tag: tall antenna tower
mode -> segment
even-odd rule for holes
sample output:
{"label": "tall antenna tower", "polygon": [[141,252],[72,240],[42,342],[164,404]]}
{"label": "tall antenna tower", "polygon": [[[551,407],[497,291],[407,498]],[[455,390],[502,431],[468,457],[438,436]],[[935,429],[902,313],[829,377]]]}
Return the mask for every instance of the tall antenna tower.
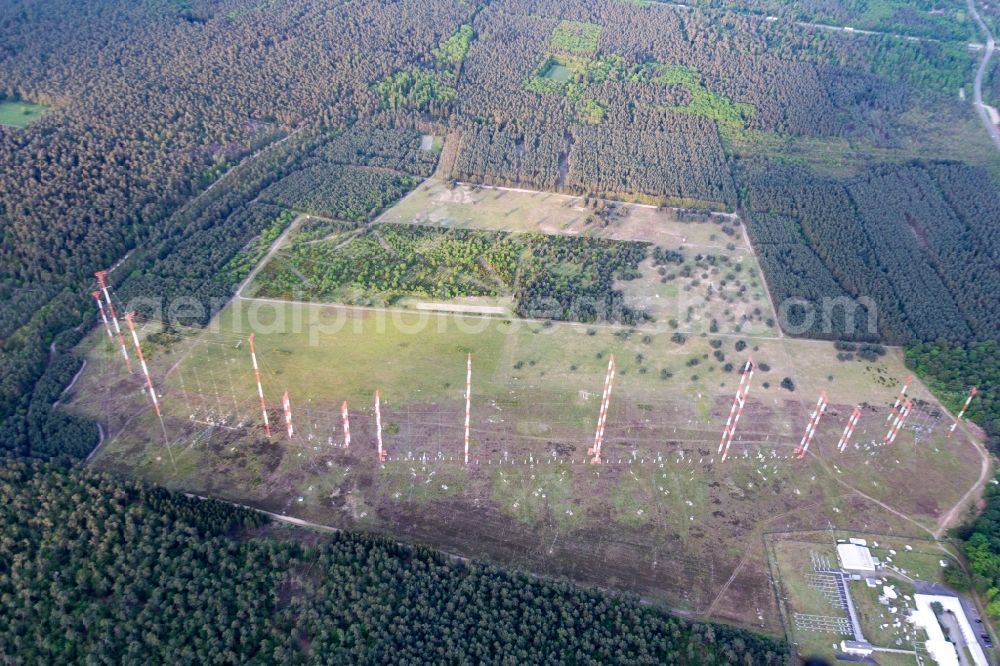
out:
{"label": "tall antenna tower", "polygon": [[157,417],[159,421],[170,460],[175,473],[177,471],[164,419],[161,412],[159,402],[142,352],[140,343],[135,329],[133,320],[135,316],[135,312],[128,312],[123,317],[127,322],[139,361],[145,378],[149,396],[153,404]]}
{"label": "tall antenna tower", "polygon": [[377,450],[378,459],[380,463],[385,461],[386,455],[383,448],[382,433],[382,427],[380,407],[380,393],[377,388],[374,394],[374,402],[376,422]]}
{"label": "tall antenna tower", "polygon": [[751,356],[748,360],[744,368],[736,394],[722,437],[718,451],[722,456],[720,461],[723,462],[727,459],[730,447],[735,433],[736,427],[745,406],[753,373],[756,366]]}
{"label": "tall antenna tower", "polygon": [[90,293],[95,300],[99,309],[100,316],[107,334],[112,343],[114,342],[114,337],[101,300],[101,291],[94,291]]}
{"label": "tall antenna tower", "polygon": [[889,425],[898,414],[897,411],[905,398],[908,389],[913,379],[913,375],[908,375],[905,379],[900,392],[887,418],[885,425]]}
{"label": "tall antenna tower", "polygon": [[593,447],[588,450],[588,454],[592,456],[591,463],[596,464],[601,463],[601,451],[602,447],[606,421],[616,368],[615,360],[613,353],[609,357],[609,362],[604,387],[598,421],[595,433],[595,439]]}
{"label": "tall antenna tower", "polygon": [[957,415],[955,421],[951,426],[949,430],[948,437],[950,439],[962,418],[970,405],[972,400],[977,393],[977,387],[973,386],[970,391],[960,411]]}
{"label": "tall antenna tower", "polygon": [[294,433],[290,401],[288,391],[286,390],[283,395],[282,400],[283,411],[287,429],[287,432],[289,439],[293,439]]}
{"label": "tall antenna tower", "polygon": [[123,357],[125,361],[128,372],[132,372],[131,364],[122,333],[109,292],[105,279],[107,271],[102,270],[95,272],[100,288],[104,295],[108,308],[109,313],[119,342]]}
{"label": "tall antenna tower", "polygon": [[134,345],[141,367],[143,373],[145,377],[149,395],[151,399],[156,412],[157,416],[161,415],[159,403],[151,379],[147,366],[142,353],[140,342],[135,329],[133,321],[136,313],[133,311],[127,313],[123,316],[129,328]]}
{"label": "tall antenna tower", "polygon": [[913,405],[909,399],[903,401],[901,408],[894,421],[890,429],[887,433],[883,441],[884,444],[889,445],[893,443],[906,419],[912,410]]}
{"label": "tall antenna tower", "polygon": [[826,391],[822,391],[819,397],[816,405],[811,415],[805,431],[799,445],[795,450],[798,459],[804,458],[813,439],[819,422],[827,407],[827,396]]}
{"label": "tall antenna tower", "polygon": [[264,394],[262,387],[257,359],[255,351],[254,340],[254,335],[252,332],[248,338],[252,362],[260,403],[264,427],[267,437],[270,439],[272,435],[271,432]]}
{"label": "tall antenna tower", "polygon": [[341,411],[344,440],[343,449],[349,449],[351,438],[350,433],[349,416],[348,403],[345,399],[342,404]]}
{"label": "tall antenna tower", "polygon": [[848,444],[859,421],[862,412],[859,405],[854,407],[854,408],[843,433],[836,448],[841,452],[845,451]]}
{"label": "tall antenna tower", "polygon": [[467,466],[469,463],[469,445],[470,427],[471,405],[471,388],[472,366],[472,361],[471,352],[467,356],[467,370],[466,381],[465,404],[464,442],[464,461]]}

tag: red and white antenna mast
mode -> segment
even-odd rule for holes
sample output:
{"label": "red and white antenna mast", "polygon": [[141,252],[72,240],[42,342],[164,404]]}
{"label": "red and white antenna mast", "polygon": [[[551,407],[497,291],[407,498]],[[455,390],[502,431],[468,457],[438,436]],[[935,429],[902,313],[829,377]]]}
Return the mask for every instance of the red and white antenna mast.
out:
{"label": "red and white antenna mast", "polygon": [[386,457],[385,451],[383,450],[382,429],[380,406],[380,393],[377,388],[374,395],[374,402],[376,422],[377,452],[379,462],[384,462]]}
{"label": "red and white antenna mast", "polygon": [[294,434],[290,401],[288,391],[286,390],[283,395],[282,400],[283,411],[287,429],[287,432],[289,439],[293,438]]}
{"label": "red and white antenna mast", "polygon": [[341,409],[342,422],[344,437],[344,441],[343,448],[348,449],[350,445],[351,438],[350,433],[348,401],[343,401]]}
{"label": "red and white antenna mast", "polygon": [[951,426],[949,430],[948,437],[950,439],[962,418],[970,405],[972,400],[977,393],[977,387],[973,386],[970,391],[960,411],[956,417],[955,421]]}
{"label": "red and white antenna mast", "polygon": [[813,439],[820,420],[826,409],[827,405],[827,394],[823,390],[811,415],[805,431],[799,445],[795,450],[796,455],[799,460],[804,458]]}
{"label": "red and white antenna mast", "polygon": [[150,375],[141,350],[140,342],[135,329],[133,319],[134,321],[135,311],[126,313],[123,317],[129,328],[142,371],[145,377],[148,391],[157,415],[160,416],[160,408],[156,393],[152,383]]}
{"label": "red and white antenna mast", "polygon": [[752,357],[748,357],[729,416],[727,420],[718,451],[722,456],[720,461],[724,462],[728,456],[730,446],[734,436],[737,424],[745,406],[753,373],[756,367]]}
{"label": "red and white antenna mast", "polygon": [[913,379],[913,375],[908,375],[905,379],[900,392],[887,418],[885,425],[889,425],[898,414],[897,411],[905,398],[908,389]]}
{"label": "red and white antenna mast", "polygon": [[601,463],[601,451],[602,447],[606,421],[616,368],[615,360],[613,353],[609,357],[609,361],[598,420],[595,433],[595,439],[593,447],[588,450],[588,454],[592,456],[591,463],[596,464]]}
{"label": "red and white antenna mast", "polygon": [[888,445],[893,443],[906,419],[912,410],[912,402],[909,400],[904,400],[902,404],[901,408],[890,429],[887,433],[883,441],[884,444]]}
{"label": "red and white antenna mast", "polygon": [[859,421],[862,412],[860,406],[855,406],[837,446],[838,451],[843,452],[846,448]]}
{"label": "red and white antenna mast", "polygon": [[101,299],[101,291],[94,291],[90,293],[95,300],[99,309],[101,319],[109,339],[113,342],[114,340],[114,336],[111,330]]}
{"label": "red and white antenna mast", "polygon": [[120,327],[118,321],[105,279],[107,271],[102,270],[94,273],[98,281],[100,288],[104,295],[112,322],[119,341],[121,350],[129,373],[132,372],[131,364],[124,340],[124,337]]}
{"label": "red and white antenna mast", "polygon": [[271,432],[264,394],[262,387],[257,359],[254,344],[254,334],[252,333],[248,338],[252,362],[260,403],[263,419],[264,428],[268,438],[271,439]]}
{"label": "red and white antenna mast", "polygon": [[471,404],[471,388],[472,366],[472,361],[471,352],[467,356],[467,370],[465,400],[465,413],[464,436],[464,461],[467,466],[469,462],[469,446],[470,426]]}

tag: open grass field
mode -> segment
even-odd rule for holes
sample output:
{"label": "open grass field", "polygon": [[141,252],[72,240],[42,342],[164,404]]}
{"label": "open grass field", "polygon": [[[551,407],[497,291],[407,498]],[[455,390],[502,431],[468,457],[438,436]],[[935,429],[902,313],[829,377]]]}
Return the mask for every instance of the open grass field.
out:
{"label": "open grass field", "polygon": [[555,27],[550,38],[550,45],[554,50],[575,53],[593,54],[597,49],[602,28],[596,24],[564,20]]}
{"label": "open grass field", "polygon": [[26,102],[6,100],[0,99],[0,125],[18,128],[25,128],[32,122],[41,116],[47,109],[47,107]]}
{"label": "open grass field", "polygon": [[[669,332],[632,331],[618,326],[598,326],[237,299],[204,331],[163,332],[151,321],[143,326],[147,357],[164,409],[163,428],[149,407],[138,375],[128,376],[100,330],[83,342],[88,366],[62,403],[99,420],[106,436],[91,465],[195,493],[221,497],[323,524],[379,531],[465,556],[497,560],[543,574],[565,575],[586,583],[627,589],[690,614],[706,615],[780,633],[782,627],[762,539],[767,531],[825,527],[926,535],[978,479],[980,454],[964,437],[945,442],[946,421],[934,420],[935,403],[921,385],[910,391],[929,406],[890,448],[880,445],[885,417],[905,370],[895,350],[876,362],[839,362],[831,343],[751,337],[743,353],[735,352],[736,338],[719,338],[726,361],[750,354],[769,371],[758,371],[729,460],[721,464],[716,449],[739,376],[715,358],[711,335],[674,343]],[[603,465],[586,463],[609,354],[615,354],[618,369],[607,422]],[[819,390],[828,391],[831,406],[804,461],[792,456]],[[269,441],[263,432],[245,336],[253,331],[274,435]],[[473,355],[470,465],[462,464],[465,354]],[[864,416],[849,450],[839,455],[834,447],[853,404],[865,403]],[[385,464],[376,462],[372,393],[381,390]],[[285,434],[279,402],[285,389],[290,393],[295,436]],[[350,404],[351,449],[343,450],[340,405]],[[777,386],[786,375],[797,384],[794,393]]]}
{"label": "open grass field", "polygon": [[553,60],[551,63],[542,74],[543,77],[550,79],[559,83],[565,83],[569,81],[573,73],[570,68]]}
{"label": "open grass field", "polygon": [[[348,245],[367,233],[384,236],[390,225],[642,241],[651,244],[638,278],[614,285],[654,317],[638,327],[518,319],[504,313],[482,316],[459,311],[471,305],[492,313],[497,297],[459,298],[434,305],[410,297],[380,308],[260,298],[253,282],[205,330],[167,329],[150,320],[142,328],[146,356],[163,405],[162,423],[150,409],[139,376],[127,374],[101,331],[81,343],[88,365],[62,404],[99,420],[106,436],[90,464],[100,469],[146,478],[171,488],[228,499],[327,525],[375,530],[468,557],[488,558],[536,572],[634,592],[688,615],[725,619],[779,634],[784,628],[764,536],[774,531],[833,528],[931,536],[980,477],[980,450],[963,436],[946,442],[947,417],[922,385],[910,387],[917,407],[894,446],[881,445],[887,413],[906,371],[897,349],[873,361],[840,361],[832,343],[782,338],[765,320],[772,309],[755,259],[734,216],[691,214],[528,191],[454,186],[430,179],[371,224],[360,228],[311,217],[292,227],[261,276],[278,266],[283,253],[308,244]],[[718,445],[743,365],[750,353],[759,365],[728,461],[720,460]],[[610,355],[617,365],[600,466],[588,461]],[[830,406],[804,459],[793,455],[820,390],[828,393]],[[246,339],[254,333],[273,438],[265,436]],[[469,465],[463,463],[465,355],[473,356]],[[850,448],[839,454],[835,447],[853,405],[862,404],[863,415]],[[373,391],[380,390],[384,462],[378,463]],[[294,434],[288,436],[280,406],[283,392],[290,396]],[[340,406],[347,402],[352,444],[345,450]]]}

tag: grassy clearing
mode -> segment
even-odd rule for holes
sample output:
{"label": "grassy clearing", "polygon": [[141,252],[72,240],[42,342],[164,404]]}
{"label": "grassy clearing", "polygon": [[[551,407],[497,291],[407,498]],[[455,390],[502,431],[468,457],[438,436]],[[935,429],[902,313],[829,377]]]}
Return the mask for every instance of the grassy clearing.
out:
{"label": "grassy clearing", "polygon": [[23,129],[43,115],[47,111],[48,107],[27,102],[10,100],[0,100],[0,125]]}
{"label": "grassy clearing", "polygon": [[[733,359],[751,352],[771,369],[757,375],[729,463],[714,460],[720,433],[738,378],[713,357],[712,337],[693,336],[677,345],[668,332],[645,334],[613,326],[550,325],[472,317],[238,301],[222,312],[209,331],[146,338],[156,327],[144,327],[149,364],[162,399],[170,449],[135,376],[124,375],[114,349],[97,332],[82,343],[89,365],[63,404],[99,419],[108,437],[92,463],[100,469],[135,475],[176,489],[217,496],[332,525],[382,531],[465,555],[498,559],[534,570],[627,589],[702,613],[709,607],[743,557],[760,547],[762,531],[828,525],[919,533],[918,527],[853,494],[852,485],[929,525],[973,483],[978,469],[974,450],[959,440],[944,447],[943,428],[916,446],[913,433],[905,430],[892,450],[870,445],[896,392],[895,380],[905,372],[900,356],[891,353],[876,363],[839,363],[830,343],[756,338],[738,353],[735,338],[722,338],[720,349]],[[780,629],[762,558],[750,557],[714,612],[720,617],[774,631]],[[609,352],[616,355],[618,369],[605,438],[603,466],[586,465]],[[805,461],[790,457],[820,387],[828,390],[832,406]],[[832,451],[851,405],[859,399],[877,407],[859,426],[856,448],[841,456]],[[244,335],[253,329],[274,438],[264,437]],[[471,467],[461,465],[466,354],[473,353]],[[382,395],[383,438],[389,458],[383,466],[375,464],[372,393],[378,387]],[[279,406],[282,392],[290,392],[296,435],[287,439]],[[352,442],[349,451],[341,450],[340,404],[349,402]],[[784,375],[796,380],[794,394],[776,386]],[[913,396],[930,397],[917,385]]]}
{"label": "grassy clearing", "polygon": [[880,666],[913,666],[919,663],[926,663],[926,661],[922,662],[918,662],[916,653],[911,655],[894,653],[878,652],[875,656]]}
{"label": "grassy clearing", "polygon": [[578,79],[585,81],[592,79],[600,62],[580,55],[554,53],[548,54],[525,83],[525,89],[542,94],[560,94],[572,97],[575,101],[579,101],[583,90],[583,86],[569,85],[570,81]]}
{"label": "grassy clearing", "polygon": [[609,81],[622,82],[643,82],[655,86],[677,86],[685,88],[689,98],[687,102],[666,107],[669,112],[694,114],[708,118],[733,131],[741,130],[756,111],[753,105],[734,101],[707,88],[697,70],[684,66],[653,61],[630,65],[618,54],[594,55],[600,28],[590,41],[578,35],[567,35],[558,41],[566,46],[560,49],[553,45],[553,52],[547,54],[524,84],[526,89],[541,94],[557,94],[565,96],[576,104],[578,120],[593,124],[601,122],[606,105],[605,101],[591,98],[588,93],[593,87]]}
{"label": "grassy clearing", "polygon": [[[978,476],[978,455],[966,441],[945,442],[933,399],[921,385],[911,387],[911,397],[927,403],[921,431],[906,428],[892,448],[880,446],[885,416],[906,370],[896,349],[875,361],[838,361],[832,343],[779,338],[761,330],[737,330],[721,315],[717,333],[710,324],[714,307],[737,308],[719,295],[686,321],[685,293],[704,299],[694,280],[735,286],[737,278],[766,305],[756,263],[729,215],[682,217],[677,212],[633,205],[609,205],[561,195],[460,186],[428,181],[377,220],[375,230],[398,224],[477,232],[534,233],[648,242],[657,247],[636,281],[672,304],[656,312],[667,324],[634,329],[605,324],[574,324],[257,300],[236,300],[204,331],[181,330],[155,337],[156,323],[143,327],[145,351],[163,403],[167,445],[136,377],[123,375],[115,351],[97,331],[81,344],[89,365],[63,404],[98,419],[109,437],[92,463],[101,469],[140,476],[176,489],[222,497],[330,525],[377,530],[467,556],[492,558],[543,573],[627,589],[671,604],[771,631],[781,628],[760,547],[764,532],[815,526],[919,534],[955,503]],[[760,365],[728,463],[718,463],[716,450],[742,364],[750,353]],[[289,245],[340,244],[364,233],[327,219],[304,219],[289,233]],[[603,466],[586,464],[609,354],[616,356],[617,372],[605,435]],[[791,456],[819,391],[827,390],[831,406],[804,461]],[[274,438],[265,438],[245,338],[253,331]],[[465,357],[474,355],[469,468],[461,464],[464,412]],[[851,449],[842,454],[833,450],[853,404],[866,406]],[[380,389],[386,463],[376,464],[372,393]],[[286,437],[279,399],[286,389],[291,396],[296,435]],[[340,406],[348,402],[353,444],[343,451]],[[561,280],[581,275],[581,266],[568,262],[551,270]],[[912,522],[886,511],[858,491],[912,517]],[[905,567],[931,566],[924,553]],[[679,275],[660,283],[659,267]],[[669,324],[670,307],[678,312],[677,330]],[[787,376],[795,391],[779,387]]]}
{"label": "grassy clearing", "polygon": [[602,27],[591,23],[563,20],[554,29],[550,38],[550,47],[556,51],[592,55],[597,49]]}
{"label": "grassy clearing", "polygon": [[647,242],[681,260],[656,264],[653,251],[639,266],[639,275],[631,280],[615,282],[614,288],[623,291],[626,306],[648,313],[662,330],[677,330],[689,335],[716,333],[771,336],[777,334],[772,307],[759,265],[733,217],[721,215],[691,215],[649,206],[601,202],[567,195],[463,185],[451,186],[433,179],[423,183],[377,220],[384,224],[415,224],[439,227],[587,237]]}
{"label": "grassy clearing", "polygon": [[567,65],[560,64],[556,61],[552,61],[542,74],[544,78],[560,83],[564,83],[570,80],[573,72]]}
{"label": "grassy clearing", "polygon": [[671,107],[670,111],[700,115],[711,119],[721,124],[742,128],[755,111],[752,105],[744,103],[735,103],[724,96],[712,92],[705,87],[698,71],[684,66],[657,64],[653,66],[654,71],[653,82],[665,85],[680,85],[686,87],[691,98],[688,103]]}
{"label": "grassy clearing", "polygon": [[877,540],[878,547],[872,547],[872,554],[886,564],[888,568],[907,578],[935,582],[943,582],[943,568],[940,564],[941,559],[949,560],[956,567],[954,558],[944,553],[933,544],[922,540],[910,540],[897,538],[885,537]]}

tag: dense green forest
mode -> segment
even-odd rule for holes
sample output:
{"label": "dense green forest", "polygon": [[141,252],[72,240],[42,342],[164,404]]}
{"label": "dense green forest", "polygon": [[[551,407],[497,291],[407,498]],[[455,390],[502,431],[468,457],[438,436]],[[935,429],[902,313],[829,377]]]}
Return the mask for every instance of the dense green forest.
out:
{"label": "dense green forest", "polygon": [[993,451],[1000,454],[1000,343],[995,339],[965,345],[951,344],[944,340],[926,343],[914,342],[906,347],[906,361],[928,385],[945,406],[955,414],[961,408],[972,386],[977,386],[977,394],[969,406],[966,417],[984,428],[988,436],[988,444]]}
{"label": "dense green forest", "polygon": [[942,338],[953,340],[994,339],[1000,336],[1000,277],[994,268],[1000,255],[1000,233],[992,221],[1000,218],[1000,198],[991,174],[983,169],[952,163],[915,163],[873,167],[850,179],[819,177],[808,169],[767,161],[747,160],[739,165],[739,183],[746,193],[745,209],[751,241],[758,252],[775,300],[798,299],[820,308],[825,299],[841,299],[857,305],[853,320],[838,307],[829,323],[817,315],[807,335],[831,338],[877,338],[894,343]]}
{"label": "dense green forest", "polygon": [[268,529],[265,515],[212,500],[201,500],[85,471],[67,470],[50,464],[0,457],[0,590],[5,620],[0,629],[0,660],[9,663],[249,663],[400,664],[429,663],[538,664],[652,664],[675,663],[767,665],[784,663],[787,648],[778,642],[740,630],[676,619],[631,597],[586,590],[565,582],[527,577],[486,564],[454,560],[427,549],[404,546],[373,536],[344,533],[320,536],[297,530]]}

